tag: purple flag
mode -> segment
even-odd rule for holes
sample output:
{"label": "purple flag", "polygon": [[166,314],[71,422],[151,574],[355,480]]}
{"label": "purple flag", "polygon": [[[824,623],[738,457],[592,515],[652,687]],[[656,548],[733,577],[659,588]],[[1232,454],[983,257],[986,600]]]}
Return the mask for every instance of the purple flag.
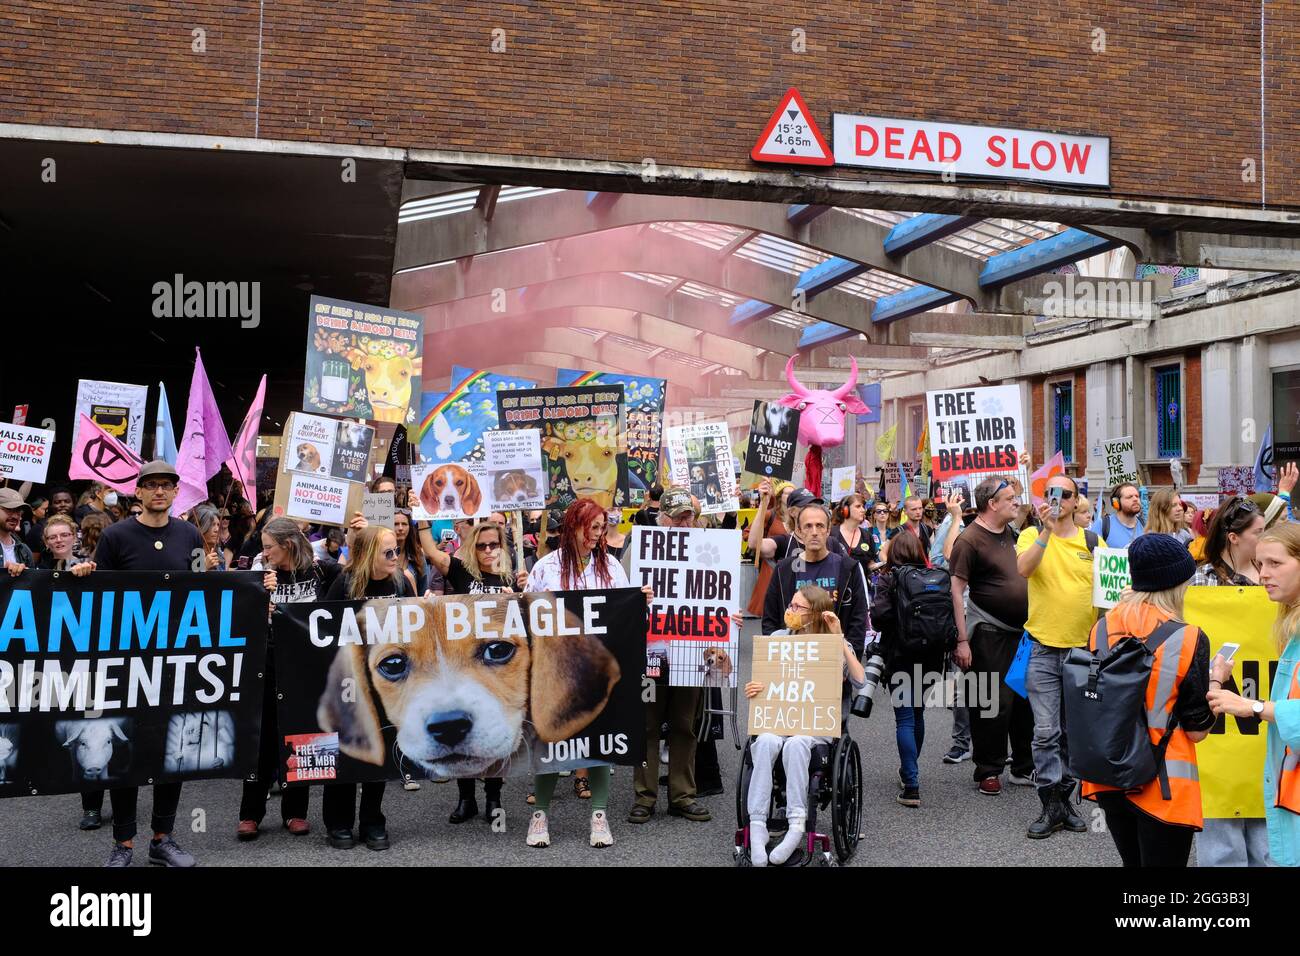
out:
{"label": "purple flag", "polygon": [[186,418],[181,432],[182,438],[178,453],[177,468],[180,479],[180,488],[173,506],[173,514],[179,515],[208,498],[207,481],[219,471],[223,463],[231,457],[232,449],[204,369],[199,349],[196,347],[196,361],[190,389]]}
{"label": "purple flag", "polygon": [[263,409],[267,375],[263,375],[256,394],[248,412],[237,434],[234,444],[232,457],[226,462],[236,480],[242,483],[246,499],[252,502],[256,502],[256,452],[258,431]]}

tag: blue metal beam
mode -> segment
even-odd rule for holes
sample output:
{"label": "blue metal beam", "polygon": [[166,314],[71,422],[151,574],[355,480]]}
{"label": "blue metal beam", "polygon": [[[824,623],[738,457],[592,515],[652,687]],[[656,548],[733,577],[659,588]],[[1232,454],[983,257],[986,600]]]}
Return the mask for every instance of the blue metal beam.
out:
{"label": "blue metal beam", "polygon": [[794,204],[789,207],[787,213],[787,219],[791,224],[800,225],[807,223],[830,210],[830,206],[811,204]]}
{"label": "blue metal beam", "polygon": [[883,243],[883,248],[887,255],[898,256],[957,232],[980,220],[975,218],[952,215],[930,214],[919,214],[901,222],[893,227]]}
{"label": "blue metal beam", "polygon": [[928,311],[936,307],[960,300],[961,296],[920,284],[904,291],[877,299],[872,310],[871,319],[873,323],[887,323],[912,315]]}
{"label": "blue metal beam", "polygon": [[1121,245],[1117,240],[1103,238],[1079,229],[1071,228],[1051,237],[1030,243],[1018,249],[992,256],[987,260],[979,279],[981,287],[997,286],[1046,272],[1065,264],[1076,262]]}
{"label": "blue metal beam", "polygon": [[836,257],[827,260],[803,272],[795,283],[795,291],[802,289],[806,298],[810,298],[821,292],[868,270],[868,266],[854,261]]}
{"label": "blue metal beam", "polygon": [[772,315],[780,311],[780,307],[755,299],[751,299],[744,302],[738,303],[733,309],[729,324],[733,326],[744,326]]}
{"label": "blue metal beam", "polygon": [[798,347],[801,351],[830,344],[844,339],[856,337],[859,333],[855,330],[846,328],[826,322],[820,322],[804,328],[799,340]]}
{"label": "blue metal beam", "polygon": [[586,204],[589,210],[595,213],[600,213],[610,210],[620,197],[620,193],[597,191],[588,191],[586,195]]}

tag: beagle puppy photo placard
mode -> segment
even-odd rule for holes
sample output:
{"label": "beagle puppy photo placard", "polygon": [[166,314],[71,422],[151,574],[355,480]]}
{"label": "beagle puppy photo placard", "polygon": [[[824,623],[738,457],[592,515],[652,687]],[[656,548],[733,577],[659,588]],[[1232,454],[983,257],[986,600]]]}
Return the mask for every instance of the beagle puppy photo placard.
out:
{"label": "beagle puppy photo placard", "polygon": [[644,754],[644,706],[641,699],[645,654],[645,597],[637,588],[598,591],[458,596],[283,605],[274,625],[277,661],[282,780],[314,782],[497,776],[573,769],[598,763],[638,765]]}

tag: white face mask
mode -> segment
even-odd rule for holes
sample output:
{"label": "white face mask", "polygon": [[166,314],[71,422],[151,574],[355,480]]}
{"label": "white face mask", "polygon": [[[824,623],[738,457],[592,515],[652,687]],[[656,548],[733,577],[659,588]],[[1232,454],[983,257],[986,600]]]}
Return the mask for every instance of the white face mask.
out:
{"label": "white face mask", "polygon": [[118,496],[116,492],[108,492],[104,497],[104,502],[106,506],[115,506],[118,502]]}

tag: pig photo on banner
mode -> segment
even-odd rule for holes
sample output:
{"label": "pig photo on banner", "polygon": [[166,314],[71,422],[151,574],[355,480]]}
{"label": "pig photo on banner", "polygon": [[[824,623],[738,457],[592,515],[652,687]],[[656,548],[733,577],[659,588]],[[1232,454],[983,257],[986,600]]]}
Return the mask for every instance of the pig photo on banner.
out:
{"label": "pig photo on banner", "polygon": [[1012,385],[977,388],[968,388],[926,392],[932,482],[942,483],[945,491],[961,490],[966,501],[973,500],[973,489],[985,476],[1020,474],[1019,456],[1025,449],[1025,432],[1022,417],[1019,387]]}
{"label": "pig photo on banner", "polygon": [[0,796],[42,795],[203,778],[247,778],[256,773],[267,640],[267,597],[260,572],[195,573],[95,572],[82,579],[63,572],[27,570],[17,577],[0,579]]}
{"label": "pig photo on banner", "polygon": [[739,508],[738,493],[728,430],[725,422],[707,422],[698,424],[678,426],[666,429],[667,446],[671,472],[670,478],[673,485],[688,487],[700,503],[702,514],[725,513]]}
{"label": "pig photo on banner", "polygon": [[454,384],[448,392],[425,392],[421,400],[421,413],[415,434],[421,460],[426,463],[447,463],[480,460],[484,457],[483,434],[499,427],[496,392],[535,388],[536,382],[453,365],[451,379]]}
{"label": "pig photo on banner", "polygon": [[645,674],[661,682],[666,674],[669,686],[734,688],[739,665],[738,642],[741,624],[738,593],[741,561],[741,532],[736,529],[701,529],[634,526],[629,541],[630,581],[639,586],[651,585],[656,597],[650,602]]}
{"label": "pig photo on banner", "polygon": [[384,307],[314,296],[310,300],[303,406],[308,411],[401,424],[413,424],[420,408],[423,330],[423,319],[420,315]]}
{"label": "pig photo on banner", "polygon": [[644,759],[644,704],[642,700],[645,596],[636,588],[597,591],[460,596],[281,605],[274,618],[282,777],[286,783],[522,775],[572,769],[600,762],[636,766]]}
{"label": "pig photo on banner", "polygon": [[792,480],[800,417],[800,413],[797,409],[784,406],[776,401],[757,400],[752,415],[750,434],[744,465],[745,471],[761,476],[786,481]]}
{"label": "pig photo on banner", "polygon": [[628,438],[629,503],[638,506],[643,503],[646,490],[662,480],[659,474],[659,459],[662,442],[663,419],[667,382],[663,379],[625,374],[559,369],[557,373],[556,386],[600,384],[621,384],[624,389]]}
{"label": "pig photo on banner", "polygon": [[591,498],[607,511],[623,506],[629,502],[628,458],[625,408],[622,384],[517,390],[497,393],[500,427],[504,429],[540,428],[542,435],[541,443],[547,470],[547,510],[561,511],[578,498]]}

